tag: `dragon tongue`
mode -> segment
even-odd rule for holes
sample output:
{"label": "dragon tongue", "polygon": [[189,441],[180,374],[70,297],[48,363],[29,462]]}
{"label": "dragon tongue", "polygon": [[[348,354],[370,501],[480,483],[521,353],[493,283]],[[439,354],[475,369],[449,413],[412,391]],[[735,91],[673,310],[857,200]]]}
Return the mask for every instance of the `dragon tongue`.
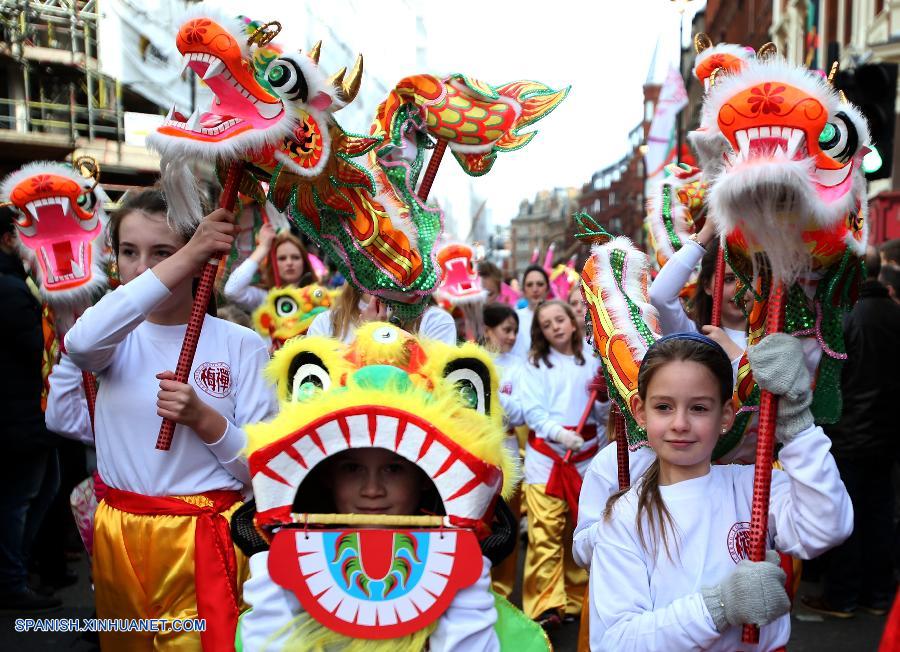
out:
{"label": "dragon tongue", "polygon": [[394,530],[372,529],[359,530],[360,560],[367,576],[373,580],[380,580],[387,576],[391,569],[393,558]]}

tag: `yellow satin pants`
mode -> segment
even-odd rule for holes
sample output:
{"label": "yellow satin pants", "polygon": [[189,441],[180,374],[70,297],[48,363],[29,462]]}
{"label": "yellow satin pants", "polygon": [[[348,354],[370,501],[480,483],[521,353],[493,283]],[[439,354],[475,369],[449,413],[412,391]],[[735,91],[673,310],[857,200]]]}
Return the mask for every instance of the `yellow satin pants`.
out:
{"label": "yellow satin pants", "polygon": [[524,570],[523,593],[523,611],[531,618],[535,618],[548,610],[555,610],[562,614],[580,616],[588,577],[587,571],[577,566],[572,556],[572,534],[574,529],[567,503],[562,500],[546,495],[546,484],[524,484],[523,489],[528,521],[528,543]]}
{"label": "yellow satin pants", "polygon": [[[197,619],[197,605],[194,580],[195,537],[196,518],[192,516],[149,516],[132,514],[115,509],[100,501],[95,516],[93,571],[97,617],[101,619]],[[164,632],[100,632],[101,649],[105,652],[195,652],[201,650],[200,632],[174,632],[169,628]],[[249,573],[248,561],[236,547],[238,586],[242,586]],[[183,500],[202,505],[203,496],[184,496]],[[222,514],[228,519],[242,503],[238,503]]]}
{"label": "yellow satin pants", "polygon": [[515,534],[516,546],[510,555],[503,562],[491,569],[492,585],[494,592],[509,600],[514,588],[518,569],[519,551],[520,547],[519,543],[518,524],[521,515],[522,493],[521,487],[518,487],[508,503],[510,509],[516,520],[517,525]]}

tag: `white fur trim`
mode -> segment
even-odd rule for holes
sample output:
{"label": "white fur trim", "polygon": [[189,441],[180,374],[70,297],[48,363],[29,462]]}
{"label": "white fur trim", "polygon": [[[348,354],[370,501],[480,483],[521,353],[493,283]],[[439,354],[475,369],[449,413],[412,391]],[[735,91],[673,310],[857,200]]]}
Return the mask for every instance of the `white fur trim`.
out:
{"label": "white fur trim", "polygon": [[[601,298],[602,306],[616,331],[624,335],[634,361],[639,364],[646,353],[648,346],[632,322],[626,296],[639,307],[643,323],[653,332],[655,339],[661,336],[658,312],[650,303],[647,293],[649,282],[649,262],[646,254],[638,250],[627,237],[620,236],[602,245],[595,245],[592,249],[596,272],[593,291]],[[625,266],[622,282],[624,295],[619,289],[612,271],[610,255],[613,250],[625,251]]]}
{"label": "white fur trim", "polygon": [[703,51],[696,56],[692,73],[696,79],[697,75],[697,69],[700,64],[707,59],[715,55],[722,54],[728,54],[745,61],[751,61],[755,59],[755,52],[750,48],[736,44],[724,43],[720,43]]}
{"label": "white fur trim", "polygon": [[410,249],[415,250],[418,248],[418,232],[410,214],[408,213],[406,208],[401,204],[392,190],[383,190],[373,198],[378,203],[384,208],[391,220],[392,226],[397,230],[403,233],[409,241]]}
{"label": "white fur trim", "polygon": [[220,141],[211,142],[198,140],[189,137],[171,136],[157,131],[148,135],[147,142],[149,147],[159,153],[162,158],[176,159],[196,157],[213,162],[218,158],[229,160],[244,157],[246,153],[258,150],[265,146],[278,144],[292,133],[296,122],[287,112],[282,119],[266,129],[254,129]]}

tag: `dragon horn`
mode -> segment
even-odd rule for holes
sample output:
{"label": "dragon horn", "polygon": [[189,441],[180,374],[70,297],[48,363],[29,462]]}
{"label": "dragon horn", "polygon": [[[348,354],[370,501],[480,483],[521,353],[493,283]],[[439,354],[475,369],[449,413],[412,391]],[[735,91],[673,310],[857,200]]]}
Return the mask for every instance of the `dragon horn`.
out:
{"label": "dragon horn", "polygon": [[314,45],[309,51],[308,56],[311,60],[317,64],[319,63],[320,54],[322,45],[322,40],[318,40]]}
{"label": "dragon horn", "polygon": [[341,85],[344,101],[348,104],[354,100],[358,93],[361,85],[361,80],[363,69],[363,58],[360,53],[350,71],[349,76]]}
{"label": "dragon horn", "polygon": [[703,32],[699,32],[694,38],[694,45],[696,54],[700,54],[705,50],[713,46],[713,44],[709,36]]}
{"label": "dragon horn", "polygon": [[343,67],[327,79],[326,83],[330,86],[334,86],[337,90],[338,96],[342,96],[342,85],[344,77],[346,73],[346,67]]}
{"label": "dragon horn", "polygon": [[839,61],[834,61],[831,67],[830,71],[828,75],[827,80],[829,84],[833,85],[834,78],[838,72],[839,68]]}
{"label": "dragon horn", "polygon": [[757,58],[764,59],[772,56],[777,54],[777,47],[773,42],[768,42],[761,46],[757,52]]}
{"label": "dragon horn", "polygon": [[74,169],[85,178],[92,178],[94,183],[90,190],[93,190],[99,182],[100,172],[100,166],[95,158],[88,156],[79,156],[72,164]]}

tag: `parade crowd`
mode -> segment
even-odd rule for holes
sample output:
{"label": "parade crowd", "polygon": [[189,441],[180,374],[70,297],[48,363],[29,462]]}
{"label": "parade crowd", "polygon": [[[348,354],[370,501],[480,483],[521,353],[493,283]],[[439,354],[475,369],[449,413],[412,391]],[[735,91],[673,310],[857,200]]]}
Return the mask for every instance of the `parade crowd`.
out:
{"label": "parade crowd", "polygon": [[[189,383],[177,382],[174,369],[191,310],[194,277],[210,257],[231,252],[236,233],[231,214],[221,208],[208,214],[193,234],[175,232],[166,220],[167,200],[158,189],[129,193],[107,224],[119,285],[86,310],[66,333],[44,396],[42,302],[15,248],[15,214],[2,208],[0,255],[2,405],[8,477],[0,502],[0,607],[15,614],[49,613],[62,605],[54,592],[76,580],[66,561],[85,544],[91,557],[96,613],[99,618],[206,618],[207,632],[105,632],[98,639],[103,650],[234,649],[237,621],[225,616],[224,601],[241,614],[236,638],[244,649],[344,649],[344,645],[317,638],[295,597],[268,578],[265,551],[250,555],[231,544],[228,522],[251,497],[246,426],[273,419],[279,408],[275,389],[265,371],[274,345],[246,326],[278,278],[281,286],[331,285],[336,299],[312,321],[305,337],[331,337],[350,345],[366,323],[381,322],[451,347],[476,335],[498,369],[507,451],[520,462],[521,482],[504,502],[514,522],[513,544],[501,560],[485,557],[480,579],[459,593],[425,638],[430,650],[495,650],[497,617],[491,592],[508,599],[521,582],[521,607],[538,639],[564,622],[581,621],[584,650],[738,649],[743,624],[761,625],[759,649],[780,650],[789,644],[792,601],[832,617],[849,618],[860,610],[886,614],[895,599],[898,541],[895,472],[898,450],[891,402],[900,392],[900,240],[868,250],[859,301],[844,320],[847,363],[841,379],[842,418],[824,429],[813,422],[810,364],[801,338],[773,333],[748,349],[748,309],[737,274],[726,269],[721,326],[711,326],[713,278],[718,240],[710,222],[663,266],[648,289],[663,332],[641,361],[634,416],[647,438],[629,456],[630,488],[618,488],[612,402],[596,387],[601,374],[580,282],[565,296],[554,296],[548,269],[533,263],[519,279],[504,278],[498,267],[483,261],[477,270],[485,293],[478,329],[433,302],[418,318],[401,319],[386,302],[315,272],[303,238],[265,225],[251,254],[222,281],[220,306],[209,306]],[[416,465],[391,450],[362,447],[332,460],[324,487],[335,513],[420,515],[428,482]],[[745,351],[758,386],[780,397],[776,433],[779,449],[770,492],[768,552],[765,562],[747,560],[756,429],[718,458],[713,448],[737,417],[731,398]],[[823,594],[796,596],[802,560],[821,559]],[[161,416],[178,424],[170,453],[162,454],[152,448]],[[99,388],[93,416],[85,399],[82,370],[96,374]],[[94,496],[86,528],[79,522],[85,489]],[[681,291],[699,265],[693,296],[682,298]],[[524,565],[518,561],[520,528],[524,541]]]}

